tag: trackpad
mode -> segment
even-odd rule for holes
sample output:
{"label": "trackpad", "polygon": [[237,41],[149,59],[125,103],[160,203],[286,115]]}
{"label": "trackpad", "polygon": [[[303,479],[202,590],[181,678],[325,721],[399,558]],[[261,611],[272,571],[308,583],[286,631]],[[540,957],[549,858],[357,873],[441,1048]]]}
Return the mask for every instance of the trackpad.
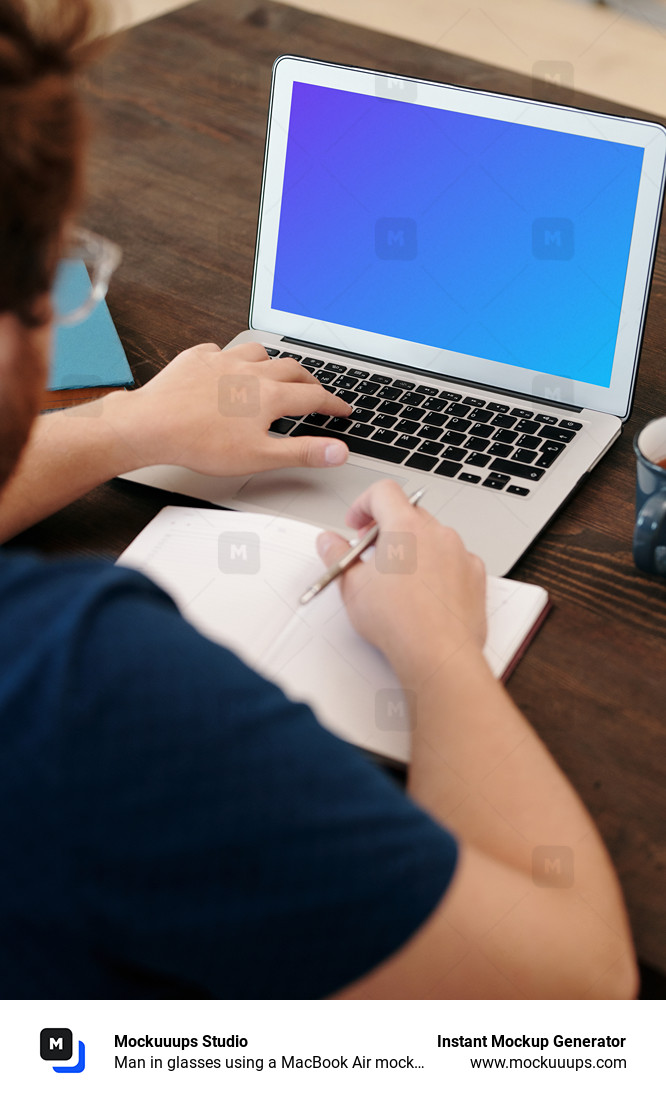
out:
{"label": "trackpad", "polygon": [[[253,475],[232,498],[246,504],[307,521],[322,526],[346,528],[345,518],[349,508],[362,492],[375,482],[382,479],[382,474],[357,466],[347,465],[327,470],[279,470]],[[400,485],[405,485],[405,479],[392,477]]]}

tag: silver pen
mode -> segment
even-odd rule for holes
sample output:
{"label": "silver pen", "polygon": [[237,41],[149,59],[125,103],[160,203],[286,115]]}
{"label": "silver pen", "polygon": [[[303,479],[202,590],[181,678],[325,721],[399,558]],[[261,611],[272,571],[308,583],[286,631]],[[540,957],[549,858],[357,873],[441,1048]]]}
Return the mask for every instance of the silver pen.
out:
{"label": "silver pen", "polygon": [[[327,570],[315,583],[308,588],[300,598],[300,605],[307,604],[350,566],[358,560],[367,548],[373,544],[379,533],[379,526],[375,524],[370,528],[359,542],[340,558],[338,562]],[[420,488],[409,499],[409,503],[415,506],[424,495],[426,489]]]}

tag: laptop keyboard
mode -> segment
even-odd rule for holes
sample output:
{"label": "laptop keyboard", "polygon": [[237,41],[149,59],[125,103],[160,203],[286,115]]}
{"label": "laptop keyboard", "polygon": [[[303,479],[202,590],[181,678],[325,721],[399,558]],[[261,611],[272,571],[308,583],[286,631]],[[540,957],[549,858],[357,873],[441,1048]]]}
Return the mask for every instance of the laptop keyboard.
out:
{"label": "laptop keyboard", "polygon": [[273,432],[294,436],[323,436],[342,439],[354,453],[519,496],[528,496],[531,487],[540,480],[582,428],[582,423],[515,406],[395,378],[388,375],[267,347],[268,356],[297,359],[328,390],[339,395],[354,406],[351,416],[345,418],[316,413],[301,417],[282,417],[270,425]]}

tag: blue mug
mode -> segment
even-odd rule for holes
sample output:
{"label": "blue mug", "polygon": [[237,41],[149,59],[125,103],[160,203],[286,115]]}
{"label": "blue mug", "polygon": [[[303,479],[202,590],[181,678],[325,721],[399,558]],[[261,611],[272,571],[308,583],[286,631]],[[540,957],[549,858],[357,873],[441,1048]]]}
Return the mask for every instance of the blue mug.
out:
{"label": "blue mug", "polygon": [[633,554],[636,565],[643,571],[666,577],[666,415],[650,422],[635,435],[634,448],[637,460],[636,518],[633,541]]}

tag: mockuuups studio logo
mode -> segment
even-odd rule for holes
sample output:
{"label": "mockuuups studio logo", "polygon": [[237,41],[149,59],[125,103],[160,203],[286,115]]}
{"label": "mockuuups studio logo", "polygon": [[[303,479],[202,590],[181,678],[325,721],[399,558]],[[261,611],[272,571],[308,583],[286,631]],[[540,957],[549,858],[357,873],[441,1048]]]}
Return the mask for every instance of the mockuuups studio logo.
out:
{"label": "mockuuups studio logo", "polygon": [[574,225],[570,219],[558,217],[544,217],[535,219],[532,224],[532,249],[535,259],[550,261],[567,261],[572,259],[574,254]]}
{"label": "mockuuups studio logo", "polygon": [[406,102],[414,102],[417,97],[418,84],[415,81],[401,78],[402,77],[386,74],[377,74],[375,78],[375,95],[382,98],[400,100]]}
{"label": "mockuuups studio logo", "polygon": [[[72,1031],[67,1028],[45,1028],[40,1031],[40,1056],[45,1061],[62,1063],[71,1061],[73,1053],[73,1038]],[[73,1065],[55,1065],[51,1068],[58,1073],[81,1073],[85,1068],[85,1047],[83,1042],[78,1040],[78,1061]]]}
{"label": "mockuuups studio logo", "polygon": [[416,697],[413,691],[390,688],[388,689],[380,689],[375,695],[375,723],[378,730],[389,732],[409,732],[412,724],[416,718]]}
{"label": "mockuuups studio logo", "polygon": [[218,541],[218,565],[221,572],[225,574],[255,574],[259,572],[261,560],[260,549],[260,538],[257,533],[233,531],[220,534]]}
{"label": "mockuuups studio logo", "polygon": [[385,217],[377,219],[375,226],[375,253],[379,259],[390,261],[413,261],[417,255],[417,226],[414,219],[407,217]]}
{"label": "mockuuups studio logo", "polygon": [[535,885],[542,887],[559,888],[569,888],[573,886],[574,878],[574,853],[570,847],[545,845],[534,847],[532,855],[532,877]]}

